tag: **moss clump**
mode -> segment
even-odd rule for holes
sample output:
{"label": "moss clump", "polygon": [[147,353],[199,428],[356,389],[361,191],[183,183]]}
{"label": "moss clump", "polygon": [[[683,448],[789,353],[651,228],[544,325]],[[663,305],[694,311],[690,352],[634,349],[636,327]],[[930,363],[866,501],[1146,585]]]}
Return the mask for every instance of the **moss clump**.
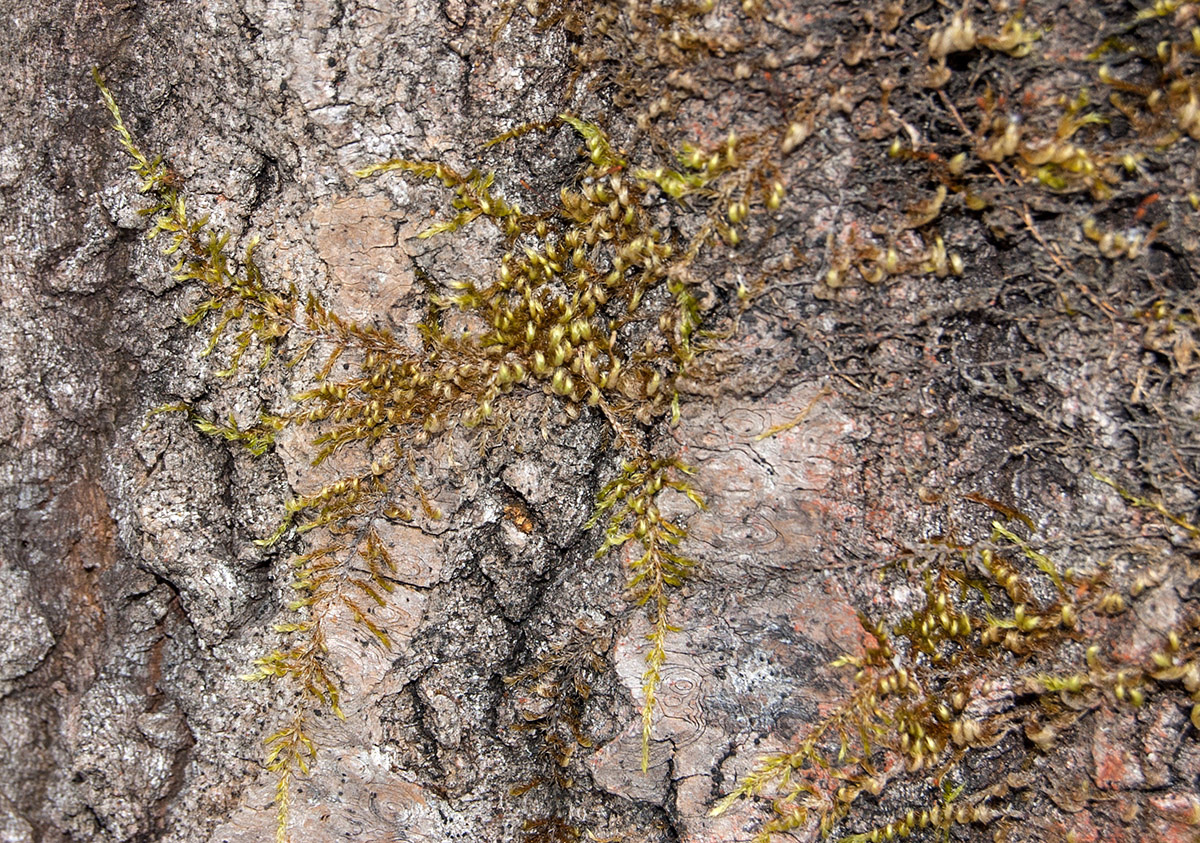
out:
{"label": "moss clump", "polygon": [[[508,396],[538,390],[558,397],[569,421],[591,408],[605,419],[627,461],[621,475],[602,491],[596,515],[610,520],[600,555],[627,542],[640,543],[645,553],[631,565],[628,584],[634,602],[650,606],[653,630],[644,683],[644,758],[665,654],[670,597],[692,566],[675,548],[686,532],[662,516],[654,500],[665,489],[676,489],[701,504],[677,457],[653,455],[646,426],[681,412],[676,384],[697,357],[701,311],[688,268],[717,231],[732,243],[750,208],[745,195],[683,245],[652,222],[657,195],[726,203],[734,190],[749,190],[737,156],[747,145],[732,136],[714,152],[685,151],[689,177],[661,167],[631,168],[600,127],[567,114],[541,131],[574,130],[583,141],[586,163],[552,206],[527,213],[495,193],[491,174],[458,172],[442,163],[394,159],[358,171],[363,179],[393,172],[438,180],[453,191],[455,216],[422,232],[422,238],[448,233],[484,218],[497,226],[508,242],[492,279],[455,284],[451,293],[431,299],[431,318],[421,327],[425,348],[415,352],[387,331],[346,320],[311,294],[270,292],[248,249],[240,265],[228,253],[229,238],[188,213],[179,179],[160,161],[152,161],[134,144],[111,94],[96,75],[118,133],[153,204],[144,212],[155,219],[149,236],[167,234],[178,280],[200,283],[208,297],[184,319],[189,325],[214,322],[203,354],[213,353],[233,331],[228,366],[217,374],[230,377],[256,347],[263,366],[285,348],[292,366],[310,355],[320,360],[315,382],[297,393],[288,407],[265,414],[255,426],[219,425],[179,403],[158,409],[186,412],[201,432],[243,444],[256,456],[271,448],[276,433],[288,427],[310,428],[314,465],[351,450],[357,470],[286,501],[280,525],[262,546],[307,533],[309,548],[292,559],[295,621],[276,626],[296,643],[259,658],[249,679],[279,679],[301,690],[302,705],[269,740],[268,768],[278,777],[279,838],[286,838],[289,782],[306,769],[314,751],[304,706],[317,706],[342,717],[337,665],[330,662],[327,627],[336,612],[346,612],[385,648],[392,647],[388,632],[372,614],[386,604],[395,568],[375,528],[380,522],[440,517],[417,478],[416,452],[455,430],[502,429],[509,421]],[[465,314],[466,331],[447,333],[440,317],[450,309]],[[777,207],[781,186],[765,202]]]}
{"label": "moss clump", "polygon": [[[530,734],[541,769],[534,778],[510,791],[515,796],[522,796],[536,789],[546,787],[553,789],[555,800],[569,801],[575,781],[569,770],[578,750],[588,750],[595,745],[585,723],[586,709],[598,679],[608,670],[607,655],[612,645],[613,630],[595,627],[585,619],[579,619],[566,640],[549,645],[538,659],[503,679],[515,714],[513,728]],[[580,839],[581,830],[570,822],[569,812],[559,807],[560,813],[526,821],[523,828],[525,843],[547,843]]]}
{"label": "moss clump", "polygon": [[[873,642],[861,653],[842,656],[833,665],[854,669],[854,692],[801,736],[789,752],[768,756],[712,809],[717,816],[745,797],[768,800],[773,816],[762,824],[755,840],[765,843],[776,835],[813,826],[845,843],[872,843],[937,832],[947,836],[954,825],[990,823],[1008,812],[1000,789],[963,793],[963,769],[996,763],[991,749],[1018,732],[1042,753],[1052,753],[1085,715],[1104,706],[1137,710],[1155,697],[1178,698],[1180,689],[1190,695],[1194,722],[1200,709],[1200,628],[1192,617],[1164,637],[1161,647],[1143,664],[1118,666],[1087,633],[1102,627],[1101,618],[1125,611],[1125,601],[1101,570],[1085,574],[1063,569],[1010,527],[995,521],[990,539],[962,547],[944,540],[930,543],[897,560],[889,580],[918,583],[923,598],[918,609],[883,620],[861,619]],[[854,809],[895,810],[894,792],[927,794],[925,803],[906,797],[898,814],[863,832]],[[1078,659],[1078,671],[1061,671],[1071,658]],[[1137,594],[1163,581],[1143,580]]]}
{"label": "moss clump", "polygon": [[588,526],[593,526],[605,516],[609,520],[604,542],[597,555],[633,542],[641,545],[642,552],[630,565],[629,588],[635,601],[651,608],[650,647],[645,657],[646,669],[643,676],[642,731],[642,770],[647,771],[649,763],[649,745],[656,702],[656,691],[662,680],[662,669],[667,659],[665,646],[668,635],[673,629],[669,619],[671,590],[680,588],[696,564],[677,550],[687,531],[664,517],[655,500],[667,488],[682,493],[702,510],[704,503],[686,477],[691,470],[676,458],[644,458],[625,463],[619,476],[603,488],[596,514]]}

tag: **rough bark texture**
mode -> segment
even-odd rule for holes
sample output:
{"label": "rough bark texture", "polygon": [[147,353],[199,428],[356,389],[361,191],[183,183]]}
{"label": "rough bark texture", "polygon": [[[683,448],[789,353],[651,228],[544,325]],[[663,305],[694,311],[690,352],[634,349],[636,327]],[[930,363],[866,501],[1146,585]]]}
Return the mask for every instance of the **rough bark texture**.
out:
{"label": "rough bark texture", "polygon": [[[641,698],[647,615],[625,598],[622,554],[593,558],[600,539],[584,528],[603,482],[621,463],[604,418],[590,411],[566,425],[552,396],[532,392],[486,449],[453,437],[436,455],[445,468],[430,488],[441,516],[383,534],[399,566],[385,613],[393,651],[367,645],[351,623],[328,643],[340,672],[346,721],[315,715],[318,761],[292,789],[293,840],[568,840],[578,827],[605,841],[746,841],[768,814],[751,799],[714,818],[707,811],[767,753],[782,751],[854,690],[853,672],[829,664],[872,645],[857,613],[894,619],[922,602],[922,573],[887,580],[931,538],[984,542],[1005,507],[1027,514],[1060,567],[1109,572],[1131,609],[1093,618],[1080,640],[1047,658],[1045,671],[1079,671],[1087,642],[1102,642],[1112,664],[1140,671],[1170,631],[1191,629],[1196,536],[1147,506],[1133,507],[1088,471],[1110,476],[1189,524],[1197,508],[1196,227],[1187,204],[1139,205],[1155,186],[1178,198],[1195,189],[1195,141],[1180,140],[1142,183],[1105,205],[1020,183],[1044,204],[995,202],[982,216],[955,205],[938,229],[967,264],[963,277],[901,272],[882,285],[831,283],[839,244],[908,209],[934,193],[929,178],[886,157],[891,138],[958,132],[934,89],[900,85],[888,112],[878,98],[891,67],[855,4],[765,3],[776,62],[707,56],[663,119],[665,148],[636,125],[659,91],[623,97],[612,65],[575,76],[572,44],[592,42],[555,24],[543,30],[520,8],[494,39],[504,9],[457,0],[413,0],[380,9],[353,2],[5,2],[0,33],[0,357],[0,841],[251,841],[275,835],[274,777],[263,769],[263,742],[295,703],[288,688],[238,678],[282,639],[290,550],[253,544],[275,528],[284,498],[336,476],[340,466],[313,468],[307,440],[288,432],[265,457],[199,434],[179,415],[146,416],[153,406],[183,400],[220,419],[284,400],[301,376],[251,365],[225,380],[178,317],[201,297],[144,238],[138,198],[89,71],[102,68],[139,143],[173,162],[194,205],[237,241],[261,234],[260,262],[271,285],[318,291],[339,313],[387,326],[419,345],[429,286],[494,273],[502,238],[481,222],[448,238],[414,239],[448,201],[440,186],[399,179],[359,184],[350,171],[393,155],[495,169],[504,194],[534,208],[571,181],[580,139],[567,130],[477,151],[494,134],[568,110],[599,122],[643,157],[762,130],[811,91],[816,133],[785,162],[786,204],[750,223],[739,249],[716,243],[697,264],[705,304],[718,331],[707,375],[682,382],[681,423],[647,425],[649,442],[692,463],[707,512],[675,499],[660,505],[689,529],[687,550],[700,566],[677,600],[647,773],[641,773]],[[1132,708],[1100,684],[1071,722],[1001,675],[979,694],[979,718],[1012,716],[946,776],[996,808],[990,822],[953,824],[952,840],[1192,839],[1200,816],[1200,753],[1183,691],[1145,678],[1146,704]],[[1036,22],[1060,21],[1030,65],[979,50],[950,57],[958,81],[985,65],[1014,92],[1035,77],[1047,102],[1074,83],[1052,73],[1056,54],[1078,56],[1131,7],[1042,3]],[[504,683],[558,647],[601,662],[579,716],[586,738],[560,770],[537,729],[550,696]],[[1095,205],[1113,229],[1166,221],[1155,246],[1131,262],[1102,257],[1078,227]],[[838,834],[870,830],[938,798],[919,775],[859,804]],[[909,55],[952,13],[924,7],[905,13]],[[1033,737],[1041,716],[1061,725],[1050,749]],[[1153,565],[1162,574],[1129,595],[1134,574]],[[1175,322],[1144,315],[1155,300],[1169,301]],[[879,64],[847,60],[862,41]],[[984,94],[978,75],[965,85],[964,103]],[[718,13],[713,32],[742,13]],[[739,317],[738,287],[753,293]],[[812,822],[791,833],[816,840]]]}

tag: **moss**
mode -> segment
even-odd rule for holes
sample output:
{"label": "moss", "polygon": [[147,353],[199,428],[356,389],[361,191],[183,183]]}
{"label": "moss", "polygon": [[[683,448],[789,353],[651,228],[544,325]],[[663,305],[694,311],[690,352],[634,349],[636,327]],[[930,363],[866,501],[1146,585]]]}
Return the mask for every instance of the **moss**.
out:
{"label": "moss", "polygon": [[[585,619],[578,619],[567,640],[549,645],[539,658],[504,679],[515,714],[513,728],[530,735],[541,768],[536,777],[511,790],[512,795],[520,797],[538,788],[551,788],[569,809],[571,791],[576,783],[569,770],[578,750],[589,750],[595,745],[585,723],[586,709],[597,681],[608,669],[606,658],[612,644],[612,628],[597,628]],[[523,830],[525,843],[547,843],[580,839],[581,829],[570,822],[569,811],[560,808],[561,813],[525,821]]]}
{"label": "moss", "polygon": [[[346,320],[309,293],[302,305],[298,290],[272,293],[253,260],[253,242],[239,265],[228,252],[229,237],[189,213],[181,184],[166,165],[143,154],[125,128],[117,104],[97,74],[96,81],[113,116],[114,126],[152,202],[150,238],[166,235],[177,280],[202,284],[208,297],[183,320],[192,327],[214,322],[203,354],[216,352],[231,331],[229,364],[218,376],[234,375],[254,347],[265,367],[277,351],[286,350],[292,366],[309,355],[324,357],[314,384],[294,395],[292,406],[267,414],[252,428],[218,424],[179,404],[157,410],[186,412],[200,432],[243,444],[260,456],[286,426],[308,428],[316,465],[340,451],[354,451],[357,471],[286,501],[280,526],[258,544],[270,546],[295,534],[316,536],[291,563],[298,621],[276,626],[296,642],[259,658],[248,678],[281,680],[299,688],[306,703],[342,715],[337,665],[330,663],[326,626],[334,609],[345,610],[385,648],[392,647],[387,631],[373,618],[372,606],[385,606],[394,567],[374,526],[380,521],[409,520],[418,507],[429,519],[438,517],[416,477],[415,451],[456,429],[504,427],[509,397],[540,389],[558,397],[568,418],[577,419],[588,407],[608,421],[616,448],[628,456],[622,474],[602,491],[596,514],[610,520],[599,556],[630,541],[642,544],[645,553],[631,565],[628,586],[633,601],[649,607],[654,631],[643,684],[644,765],[665,652],[671,594],[689,573],[692,564],[675,549],[687,533],[661,515],[654,499],[664,488],[681,491],[702,504],[677,457],[652,455],[645,426],[680,412],[675,383],[696,359],[701,313],[687,270],[716,230],[732,241],[749,211],[746,198],[729,205],[727,223],[716,219],[682,248],[652,222],[652,190],[675,177],[661,167],[630,168],[600,127],[567,114],[543,132],[566,127],[582,138],[586,163],[555,205],[528,214],[493,191],[494,176],[474,170],[464,175],[442,163],[395,159],[359,170],[363,179],[396,172],[438,180],[453,192],[454,217],[423,230],[421,237],[444,235],[486,218],[505,235],[508,246],[491,281],[457,283],[453,295],[432,299],[434,310],[463,310],[479,328],[448,335],[436,318],[422,326],[426,348],[415,353],[387,331]],[[288,714],[288,725],[268,738],[268,768],[278,776],[279,838],[286,839],[288,792],[293,776],[306,771],[314,750],[303,709]],[[738,155],[745,145],[732,134],[716,152],[688,151],[699,177],[665,193],[678,201],[739,173]],[[352,363],[352,374],[334,377],[334,362]],[[727,203],[730,189],[711,195]]]}
{"label": "moss", "polygon": [[[1012,528],[995,521],[990,539],[965,546],[937,540],[898,560],[893,573],[901,582],[918,580],[924,599],[918,609],[887,621],[862,618],[863,629],[874,641],[862,654],[843,655],[833,665],[854,670],[855,691],[802,735],[789,752],[768,756],[712,809],[717,816],[745,797],[769,800],[773,817],[762,824],[756,839],[765,843],[776,835],[814,825],[845,843],[873,843],[935,832],[948,836],[951,826],[972,823],[986,824],[1007,813],[1002,792],[946,793],[962,769],[983,762],[992,748],[1017,729],[1043,753],[1051,753],[1085,714],[1105,705],[1137,709],[1158,696],[1177,696],[1170,683],[1182,682],[1196,712],[1200,633],[1193,617],[1165,635],[1161,647],[1143,663],[1118,667],[1083,631],[1101,628],[1096,618],[1124,611],[1125,603],[1099,570],[1088,575],[1063,569]],[[855,809],[867,801],[886,806],[891,792],[929,793],[929,803],[912,807],[866,831],[856,831]],[[1075,673],[1057,672],[1066,654],[1075,652],[1082,656]],[[993,704],[997,694],[1010,697],[1004,705]]]}
{"label": "moss", "polygon": [[592,527],[607,515],[608,525],[598,556],[634,541],[642,546],[642,552],[630,565],[629,590],[637,604],[650,607],[651,629],[648,635],[650,646],[645,658],[646,669],[643,676],[642,729],[642,769],[645,773],[649,765],[649,746],[657,700],[656,693],[662,679],[662,670],[667,658],[665,647],[668,635],[674,629],[670,622],[671,590],[680,588],[696,564],[677,550],[687,532],[664,517],[655,501],[661,490],[671,489],[684,494],[698,507],[704,509],[703,501],[686,477],[691,470],[676,458],[653,459],[646,456],[624,464],[620,475],[602,489],[596,514],[587,526]]}

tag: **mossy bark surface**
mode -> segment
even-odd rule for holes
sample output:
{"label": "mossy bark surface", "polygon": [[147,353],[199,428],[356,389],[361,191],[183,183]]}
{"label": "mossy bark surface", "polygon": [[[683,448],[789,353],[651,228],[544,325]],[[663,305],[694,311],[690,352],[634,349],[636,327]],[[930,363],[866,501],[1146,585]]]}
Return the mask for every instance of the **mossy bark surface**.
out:
{"label": "mossy bark surface", "polygon": [[[764,179],[710,213],[702,190],[675,203],[663,175],[647,204],[680,249],[716,218],[689,272],[707,333],[696,366],[677,379],[679,422],[662,406],[626,422],[648,449],[688,465],[703,511],[677,489],[655,499],[696,569],[673,596],[645,772],[642,767],[644,673],[656,617],[625,593],[640,544],[595,557],[604,535],[587,522],[629,453],[606,415],[585,405],[573,420],[552,387],[512,393],[498,425],[442,435],[414,465],[428,508],[377,533],[395,565],[380,612],[389,650],[346,616],[326,640],[346,718],[309,710],[316,761],[290,784],[288,832],[294,840],[512,840],[743,841],[771,822],[772,785],[711,817],[715,803],[751,777],[761,756],[788,752],[864,687],[838,657],[868,660],[881,642],[861,617],[896,630],[942,591],[978,624],[997,620],[997,641],[976,626],[955,676],[914,649],[896,655],[922,682],[919,721],[961,692],[964,704],[933,728],[942,761],[914,767],[894,721],[872,738],[874,767],[835,781],[817,764],[796,766],[814,785],[795,839],[816,840],[841,783],[861,789],[833,834],[865,836],[934,805],[987,805],[987,812],[944,824],[953,840],[1192,839],[1200,819],[1200,756],[1187,666],[1196,660],[1197,478],[1200,474],[1195,121],[1156,42],[1189,39],[1188,4],[1130,28],[1138,10],[1122,4],[1028,3],[1021,36],[999,3],[973,10],[977,36],[949,9],[798,2],[724,4],[695,18],[708,41],[678,53],[650,50],[671,17],[563,16],[458,0],[410,0],[391,9],[350,2],[6,2],[0,32],[0,711],[0,839],[15,841],[251,841],[275,836],[277,779],[264,765],[264,742],[303,702],[287,684],[244,681],[256,658],[287,644],[290,561],[304,537],[265,548],[288,499],[359,470],[348,448],[315,467],[309,437],[289,427],[260,458],[155,406],[183,402],[212,419],[252,420],[307,387],[321,360],[216,375],[229,356],[178,318],[204,299],[197,284],[178,282],[137,210],[144,206],[90,72],[100,68],[141,148],[170,160],[193,209],[242,250],[253,235],[266,284],[310,292],[348,319],[381,327],[420,351],[432,297],[497,275],[506,237],[486,219],[428,240],[417,234],[452,215],[453,190],[413,177],[357,179],[352,172],[393,156],[497,173],[493,191],[530,212],[557,207],[561,189],[579,190],[582,138],[567,122],[483,148],[497,134],[567,113],[601,126],[634,167],[679,167],[683,143],[717,151],[729,136],[774,138]],[[1036,163],[1048,139],[1071,140],[1093,157]],[[1114,87],[1084,57],[1103,43],[1128,84]],[[606,55],[603,26],[640,46]],[[468,315],[446,312],[445,332],[476,330]],[[1026,146],[1003,147],[1008,124],[1024,127]],[[1065,138],[1062,120],[1102,113]],[[1178,49],[1186,90],[1195,53]],[[1012,584],[993,550],[1031,583]],[[1037,552],[1076,590],[1057,588]],[[1087,162],[1116,174],[1088,181]]]}

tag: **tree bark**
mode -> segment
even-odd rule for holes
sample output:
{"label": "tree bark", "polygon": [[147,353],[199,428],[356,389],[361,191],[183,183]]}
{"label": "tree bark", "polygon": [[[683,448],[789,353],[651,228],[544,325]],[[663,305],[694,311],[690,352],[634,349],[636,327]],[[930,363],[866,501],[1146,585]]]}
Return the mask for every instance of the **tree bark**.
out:
{"label": "tree bark", "polygon": [[[690,272],[707,321],[700,366],[679,381],[680,422],[659,415],[629,423],[655,453],[680,455],[706,510],[673,493],[657,501],[698,570],[675,594],[644,773],[641,709],[653,613],[627,598],[631,547],[595,557],[603,531],[585,525],[628,452],[601,411],[569,419],[550,389],[526,392],[488,438],[447,435],[414,470],[429,494],[429,510],[380,534],[396,565],[382,617],[392,646],[371,645],[348,617],[327,642],[346,714],[310,713],[317,758],[290,786],[290,839],[545,840],[745,841],[771,819],[771,786],[714,817],[708,812],[770,753],[786,752],[861,689],[839,656],[862,658],[883,639],[861,616],[898,630],[945,582],[978,623],[1021,602],[977,560],[985,545],[1021,567],[1046,618],[1069,602],[1035,562],[1044,552],[1074,589],[1084,621],[1071,633],[998,654],[972,642],[953,683],[918,651],[900,653],[949,700],[960,689],[987,734],[959,741],[946,722],[941,770],[905,770],[895,711],[878,737],[880,768],[841,782],[865,789],[835,833],[864,834],[944,801],[942,782],[992,813],[949,825],[954,840],[1187,839],[1200,821],[1199,760],[1188,689],[1153,664],[1163,652],[1183,672],[1194,652],[1197,472],[1195,149],[1179,88],[1166,87],[1177,139],[1161,148],[1108,108],[1107,126],[1064,137],[1142,170],[1108,191],[1056,187],[1044,168],[980,152],[1004,127],[976,128],[985,110],[1055,127],[1070,93],[1097,82],[1072,63],[1133,12],[1048,2],[1028,11],[1042,38],[1029,60],[978,41],[940,56],[928,33],[953,30],[954,10],[914,9],[887,28],[888,9],[801,3],[723,4],[698,28],[714,40],[679,58],[595,54],[606,4],[591,5],[582,27],[494,3],[412,0],[392,10],[349,2],[7,2],[0,161],[0,837],[6,841],[261,840],[276,834],[276,776],[266,768],[264,741],[305,704],[288,684],[244,681],[258,658],[286,644],[295,538],[264,548],[289,498],[356,471],[353,452],[314,468],[310,438],[290,429],[260,458],[156,407],[184,402],[209,418],[246,420],[287,402],[307,370],[249,364],[221,379],[229,347],[203,358],[206,335],[178,319],[204,298],[196,283],[179,283],[137,209],[145,207],[90,72],[102,71],[138,144],[171,162],[192,209],[242,250],[254,235],[267,285],[313,291],[345,318],[388,328],[419,351],[432,293],[497,274],[505,237],[483,221],[442,237],[417,237],[433,220],[449,218],[452,190],[410,177],[359,182],[352,171],[395,156],[497,172],[496,192],[530,210],[552,207],[579,171],[582,138],[565,126],[482,148],[494,135],[567,112],[602,126],[631,160],[677,168],[681,141],[719,150],[730,130],[750,139],[780,129],[765,180],[745,188],[753,213],[738,247],[712,234]],[[737,220],[698,193],[667,235],[682,248],[707,220]],[[818,787],[794,839],[817,839],[839,783],[807,766]],[[613,31],[669,32],[668,19],[614,5]],[[1087,674],[1088,692],[1057,695],[1033,676]],[[1001,39],[1012,14],[977,9],[979,31]],[[1145,248],[1127,248],[1079,226],[1087,215]],[[973,154],[966,177],[947,162],[959,147]],[[972,186],[987,183],[985,209],[972,208]],[[780,208],[768,199],[775,178],[788,189]],[[908,267],[884,271],[890,244]]]}

